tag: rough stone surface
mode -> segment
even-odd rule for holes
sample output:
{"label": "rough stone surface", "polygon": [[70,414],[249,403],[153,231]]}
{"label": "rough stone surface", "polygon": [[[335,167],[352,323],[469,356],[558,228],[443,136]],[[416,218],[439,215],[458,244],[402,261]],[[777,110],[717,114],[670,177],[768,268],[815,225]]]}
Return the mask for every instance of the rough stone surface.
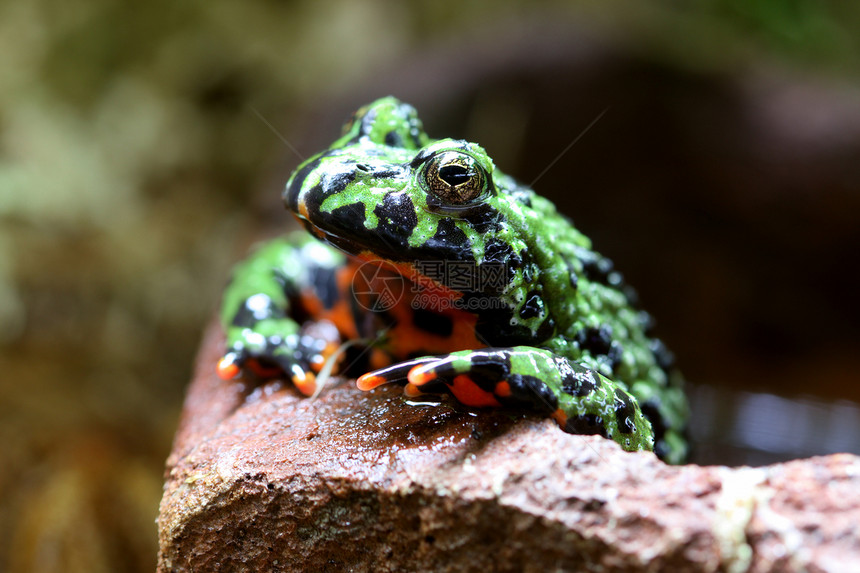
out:
{"label": "rough stone surface", "polygon": [[608,440],[564,434],[551,422],[493,410],[469,411],[447,401],[434,406],[407,404],[396,386],[363,393],[346,380],[331,386],[316,401],[302,398],[287,384],[271,383],[255,389],[217,379],[213,372],[223,339],[214,326],[205,340],[167,469],[165,489],[158,520],[160,539],[159,571],[616,571],[860,571],[860,457],[836,455],[759,468],[667,467],[649,453],[627,454]]}

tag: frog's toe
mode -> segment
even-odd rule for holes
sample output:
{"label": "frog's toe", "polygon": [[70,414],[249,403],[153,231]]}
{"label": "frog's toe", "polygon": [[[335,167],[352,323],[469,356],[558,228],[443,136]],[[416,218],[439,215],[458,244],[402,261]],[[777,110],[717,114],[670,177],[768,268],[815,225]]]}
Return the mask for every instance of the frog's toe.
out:
{"label": "frog's toe", "polygon": [[251,358],[246,362],[245,367],[261,380],[267,380],[277,378],[287,378],[303,395],[310,396],[315,394],[317,390],[316,377],[309,363],[297,353],[292,353],[282,350],[259,360]]}
{"label": "frog's toe", "polygon": [[387,383],[407,381],[410,371],[416,367],[424,364],[431,363],[437,359],[430,357],[424,357],[394,364],[390,366],[369,372],[359,377],[356,381],[357,387],[364,391],[368,391],[379,386]]}
{"label": "frog's toe", "polygon": [[294,364],[288,372],[292,383],[299,391],[301,393],[306,396],[315,396],[318,392],[317,378],[314,372],[304,370],[298,364]]}
{"label": "frog's toe", "polygon": [[216,367],[216,371],[219,377],[224,380],[234,380],[239,378],[245,373],[249,372],[258,379],[265,380],[278,377],[286,370],[268,354],[249,351],[247,347],[237,343],[220,359]]}
{"label": "frog's toe", "polygon": [[301,361],[305,362],[313,372],[318,374],[329,360],[334,360],[339,357],[338,352],[341,346],[341,337],[335,325],[327,320],[320,320],[305,323],[301,328],[300,333],[295,345],[295,354]]}
{"label": "frog's toe", "polygon": [[231,352],[225,354],[219,361],[216,368],[217,373],[220,378],[224,380],[233,380],[239,377],[242,371],[242,361],[238,352]]}

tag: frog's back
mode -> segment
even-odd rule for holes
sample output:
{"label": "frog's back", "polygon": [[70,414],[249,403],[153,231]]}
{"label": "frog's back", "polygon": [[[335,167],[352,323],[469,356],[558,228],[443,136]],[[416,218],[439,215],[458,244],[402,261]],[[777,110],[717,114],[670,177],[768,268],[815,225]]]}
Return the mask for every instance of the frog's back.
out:
{"label": "frog's back", "polygon": [[595,370],[621,384],[637,398],[654,427],[657,447],[685,450],[682,434],[687,415],[682,378],[675,366],[673,357],[662,342],[652,335],[654,321],[648,313],[639,308],[636,294],[610,260],[593,250],[590,239],[577,230],[569,219],[557,211],[553,203],[528,189],[519,187],[512,190],[511,195],[517,199],[518,207],[508,211],[507,216],[518,219],[517,224],[527,230],[523,236],[531,258],[539,269],[539,279],[548,313],[554,320],[554,334],[539,345],[574,362]]}

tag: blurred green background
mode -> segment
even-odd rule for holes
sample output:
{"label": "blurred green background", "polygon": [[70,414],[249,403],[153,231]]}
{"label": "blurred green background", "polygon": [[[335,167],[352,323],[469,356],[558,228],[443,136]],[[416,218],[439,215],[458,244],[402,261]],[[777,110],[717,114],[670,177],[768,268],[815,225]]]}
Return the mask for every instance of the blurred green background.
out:
{"label": "blurred green background", "polygon": [[860,4],[834,1],[702,0],[692,2],[356,1],[151,2],[14,0],[0,7],[0,572],[153,571],[157,549],[155,523],[163,470],[201,333],[213,315],[230,267],[252,242],[290,224],[279,202],[280,186],[300,159],[281,141],[284,137],[305,157],[332,140],[351,109],[389,92],[417,105],[431,136],[464,136],[484,144],[502,168],[530,183],[605,109],[606,115],[539,180],[538,191],[554,199],[634,283],[694,386],[694,406],[701,414],[702,462],[744,462],[705,442],[732,434],[712,411],[739,395],[742,421],[744,392],[812,397],[774,406],[770,437],[785,435],[804,446],[782,456],[815,454],[822,435],[797,436],[797,414],[842,420],[829,431],[838,438],[857,430],[857,270],[860,163]]}

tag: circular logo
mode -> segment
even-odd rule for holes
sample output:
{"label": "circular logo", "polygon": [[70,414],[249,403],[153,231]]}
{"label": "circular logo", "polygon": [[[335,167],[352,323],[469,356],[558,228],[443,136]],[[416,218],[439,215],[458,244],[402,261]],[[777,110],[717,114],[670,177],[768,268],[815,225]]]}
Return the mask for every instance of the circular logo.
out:
{"label": "circular logo", "polygon": [[352,280],[352,293],[357,304],[369,312],[384,312],[392,308],[399,303],[404,294],[406,281],[394,264],[384,260],[375,260],[362,263],[353,275]]}

